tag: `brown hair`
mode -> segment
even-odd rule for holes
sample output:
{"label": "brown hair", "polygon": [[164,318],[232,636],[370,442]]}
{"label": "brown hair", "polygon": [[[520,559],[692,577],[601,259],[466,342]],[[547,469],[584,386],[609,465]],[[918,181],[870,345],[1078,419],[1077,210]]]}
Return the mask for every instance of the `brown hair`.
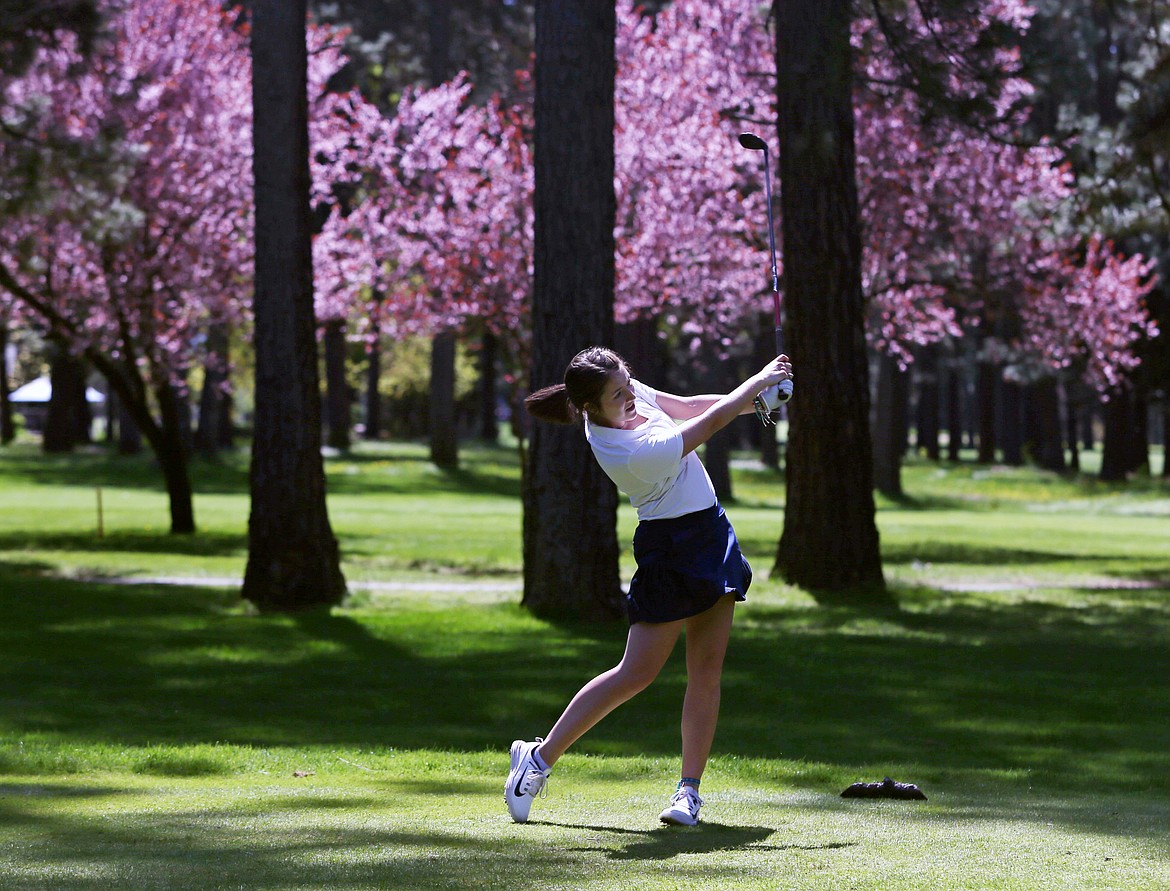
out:
{"label": "brown hair", "polygon": [[525,407],[530,414],[539,420],[561,424],[575,423],[581,419],[587,405],[598,405],[607,380],[615,371],[624,370],[629,374],[629,367],[625,360],[614,351],[605,347],[595,346],[582,351],[573,358],[566,369],[563,383],[542,388],[526,398]]}

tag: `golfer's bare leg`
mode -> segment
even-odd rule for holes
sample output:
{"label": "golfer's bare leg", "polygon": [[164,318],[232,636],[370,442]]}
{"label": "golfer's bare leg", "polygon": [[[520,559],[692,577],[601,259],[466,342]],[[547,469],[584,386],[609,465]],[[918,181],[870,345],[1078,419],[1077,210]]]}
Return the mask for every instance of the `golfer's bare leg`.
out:
{"label": "golfer's bare leg", "polygon": [[682,777],[701,778],[710,754],[719,713],[721,690],[721,675],[729,639],[735,603],[734,595],[727,595],[718,601],[716,605],[699,615],[686,619],[686,658],[688,679],[682,714]]}
{"label": "golfer's bare leg", "polygon": [[591,680],[576,694],[539,748],[540,757],[551,767],[571,745],[614,709],[647,687],[657,676],[672,651],[684,625],[683,621],[657,624],[637,623],[630,627],[625,652],[619,664]]}

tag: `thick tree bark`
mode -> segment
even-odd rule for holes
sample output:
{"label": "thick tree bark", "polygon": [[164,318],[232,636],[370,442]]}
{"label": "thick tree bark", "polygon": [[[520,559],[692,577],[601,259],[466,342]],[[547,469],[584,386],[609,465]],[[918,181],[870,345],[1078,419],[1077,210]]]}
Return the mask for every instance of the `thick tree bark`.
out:
{"label": "thick tree bark", "polygon": [[977,378],[976,391],[978,403],[978,462],[982,464],[991,464],[995,462],[997,445],[996,436],[996,394],[999,369],[987,360],[980,360],[977,369]]}
{"label": "thick tree bark", "polygon": [[1132,388],[1114,390],[1104,405],[1104,432],[1102,459],[1099,476],[1102,481],[1123,481],[1131,474],[1148,467],[1148,444],[1146,436],[1145,405]]}
{"label": "thick tree bark", "polygon": [[1161,477],[1164,479],[1170,479],[1170,397],[1164,394],[1161,406],[1161,420],[1162,434],[1163,456],[1161,471]]}
{"label": "thick tree bark", "polygon": [[872,446],[869,433],[869,392],[860,268],[860,233],[855,172],[850,32],[851,4],[846,0],[786,0],[775,3],[777,86],[788,346],[800,384],[789,410],[791,425],[787,467],[787,497],[783,531],[776,556],[775,571],[787,581],[808,589],[820,601],[872,605],[890,604],[882,571],[873,497]]}
{"label": "thick tree bark", "polygon": [[1070,391],[1070,386],[1062,385],[1060,389],[1061,400],[1064,410],[1063,418],[1065,443],[1069,453],[1069,470],[1077,474],[1081,470],[1080,447],[1078,436],[1079,424],[1079,408]]}
{"label": "thick tree bark", "polygon": [[323,337],[325,355],[328,446],[343,451],[350,449],[350,396],[346,373],[346,347],[345,324],[343,320],[331,320],[325,323]]}
{"label": "thick tree bark", "polygon": [[[142,442],[143,438],[139,427],[125,400],[119,396],[117,400],[118,422],[118,453],[127,456],[136,455],[141,453],[143,446]],[[172,518],[175,511],[172,510]]]}
{"label": "thick tree bark", "polygon": [[435,336],[432,341],[430,395],[428,414],[430,433],[430,458],[438,468],[455,469],[459,462],[456,417],[456,364],[457,344],[455,331],[447,330]]}
{"label": "thick tree bark", "polygon": [[998,393],[997,406],[997,423],[998,439],[1002,454],[1002,462],[1007,466],[1016,467],[1023,465],[1023,433],[1022,414],[1023,408],[1022,389],[1020,385],[1000,379],[997,384]]}
{"label": "thick tree bark", "polygon": [[72,451],[77,444],[89,441],[90,412],[86,400],[85,365],[79,358],[67,354],[63,346],[54,346],[50,366],[51,394],[47,409],[42,441],[43,451],[47,453],[64,453]]}
{"label": "thick tree bark", "polygon": [[[195,435],[195,448],[209,458],[231,441],[230,412],[225,412],[225,404],[230,405],[231,395],[226,391],[229,342],[226,327],[222,324],[213,324],[208,333],[208,356],[204,366],[203,384],[200,395],[198,424]],[[226,421],[228,429],[223,429]]]}
{"label": "thick tree bark", "polygon": [[0,445],[6,445],[12,442],[15,437],[15,427],[12,406],[10,400],[10,383],[8,363],[8,323],[5,319],[0,321]]}
{"label": "thick tree bark", "polygon": [[[431,373],[428,414],[431,460],[438,468],[453,469],[459,465],[456,396],[457,339],[455,330],[441,330],[432,337]],[[430,0],[428,14],[428,32],[429,42],[427,64],[431,84],[436,86],[449,79],[451,66],[451,0]],[[436,295],[437,300],[445,295]]]}
{"label": "thick tree bark", "polygon": [[947,447],[947,460],[957,463],[961,458],[961,449],[963,444],[964,432],[962,386],[963,381],[959,358],[955,357],[946,366],[946,393],[948,442]]}
{"label": "thick tree bark", "polygon": [[916,448],[925,454],[930,461],[939,461],[941,457],[939,437],[940,427],[939,348],[937,344],[930,344],[921,349],[916,365],[918,389],[915,416]]}
{"label": "thick tree bark", "polygon": [[1026,436],[1025,451],[1036,465],[1043,469],[1062,473],[1066,469],[1060,414],[1060,405],[1058,383],[1054,377],[1048,377],[1033,383],[1026,391]]}
{"label": "thick tree bark", "polygon": [[160,412],[159,439],[154,450],[162,472],[172,508],[172,533],[190,533],[195,531],[192,488],[189,471],[189,456],[183,410],[177,388],[167,382],[158,387],[156,394]]}
{"label": "thick tree bark", "polygon": [[909,407],[909,371],[901,368],[895,358],[882,352],[879,362],[877,390],[873,427],[874,477],[875,489],[888,498],[897,500],[904,497],[901,476],[902,461],[906,449]]}
{"label": "thick tree bark", "polygon": [[[615,8],[612,0],[536,0],[534,256],[532,387],[561,382],[566,364],[580,348],[613,342],[614,228],[615,211],[613,137],[614,128]],[[610,619],[620,614],[621,597],[616,530],[617,491],[593,458],[580,428],[534,425],[523,487],[524,604],[541,616],[559,615],[584,620]]]}
{"label": "thick tree bark", "polygon": [[253,87],[256,214],[255,331],[255,423],[251,471],[251,512],[249,520],[249,550],[242,595],[264,612],[288,612],[315,609],[339,603],[346,594],[337,545],[328,519],[321,448],[320,397],[311,258],[306,73],[306,0],[257,0],[252,6]]}

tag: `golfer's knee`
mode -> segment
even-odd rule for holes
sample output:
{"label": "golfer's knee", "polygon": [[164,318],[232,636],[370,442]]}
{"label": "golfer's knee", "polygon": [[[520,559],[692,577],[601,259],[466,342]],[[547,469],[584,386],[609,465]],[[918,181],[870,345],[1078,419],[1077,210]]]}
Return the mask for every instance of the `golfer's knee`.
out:
{"label": "golfer's knee", "polygon": [[639,693],[649,687],[657,677],[660,671],[660,666],[648,665],[623,665],[618,666],[617,677],[619,684],[632,695]]}
{"label": "golfer's knee", "polygon": [[716,689],[720,688],[723,663],[722,658],[701,659],[688,660],[687,673],[688,687],[693,687],[699,689]]}

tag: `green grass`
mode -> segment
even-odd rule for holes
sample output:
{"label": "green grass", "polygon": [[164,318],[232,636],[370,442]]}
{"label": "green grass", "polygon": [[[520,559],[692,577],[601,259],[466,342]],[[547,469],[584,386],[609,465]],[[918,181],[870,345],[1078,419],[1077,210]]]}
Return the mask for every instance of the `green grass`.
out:
{"label": "green grass", "polygon": [[[328,461],[331,514],[356,594],[330,617],[253,616],[230,585],[193,582],[239,577],[246,557],[245,457],[196,466],[198,535],[168,537],[166,505],[148,461],[89,454],[50,460],[24,448],[0,454],[0,887],[33,891],[100,889],[682,889],[1162,889],[1170,886],[1170,599],[1170,489],[1153,480],[1120,487],[1020,470],[959,465],[907,467],[907,499],[878,503],[883,552],[900,609],[879,613],[817,607],[804,593],[764,577],[782,524],[783,481],[747,460],[736,468],[737,500],[727,507],[760,574],[734,631],[715,757],[704,779],[705,824],[693,830],[662,829],[655,820],[677,777],[678,711],[686,677],[679,652],[652,688],[606,720],[560,763],[528,826],[509,822],[499,794],[510,739],[542,733],[582,682],[620,657],[622,627],[549,625],[519,608],[519,475],[509,450],[468,448],[459,473],[434,472],[419,446],[370,446]],[[918,783],[930,797],[925,803],[844,800],[837,794],[849,783],[889,776]],[[95,537],[95,483],[103,485],[106,536]],[[113,576],[180,577],[186,583],[115,584]],[[627,541],[635,520],[622,509],[619,534]]]}

